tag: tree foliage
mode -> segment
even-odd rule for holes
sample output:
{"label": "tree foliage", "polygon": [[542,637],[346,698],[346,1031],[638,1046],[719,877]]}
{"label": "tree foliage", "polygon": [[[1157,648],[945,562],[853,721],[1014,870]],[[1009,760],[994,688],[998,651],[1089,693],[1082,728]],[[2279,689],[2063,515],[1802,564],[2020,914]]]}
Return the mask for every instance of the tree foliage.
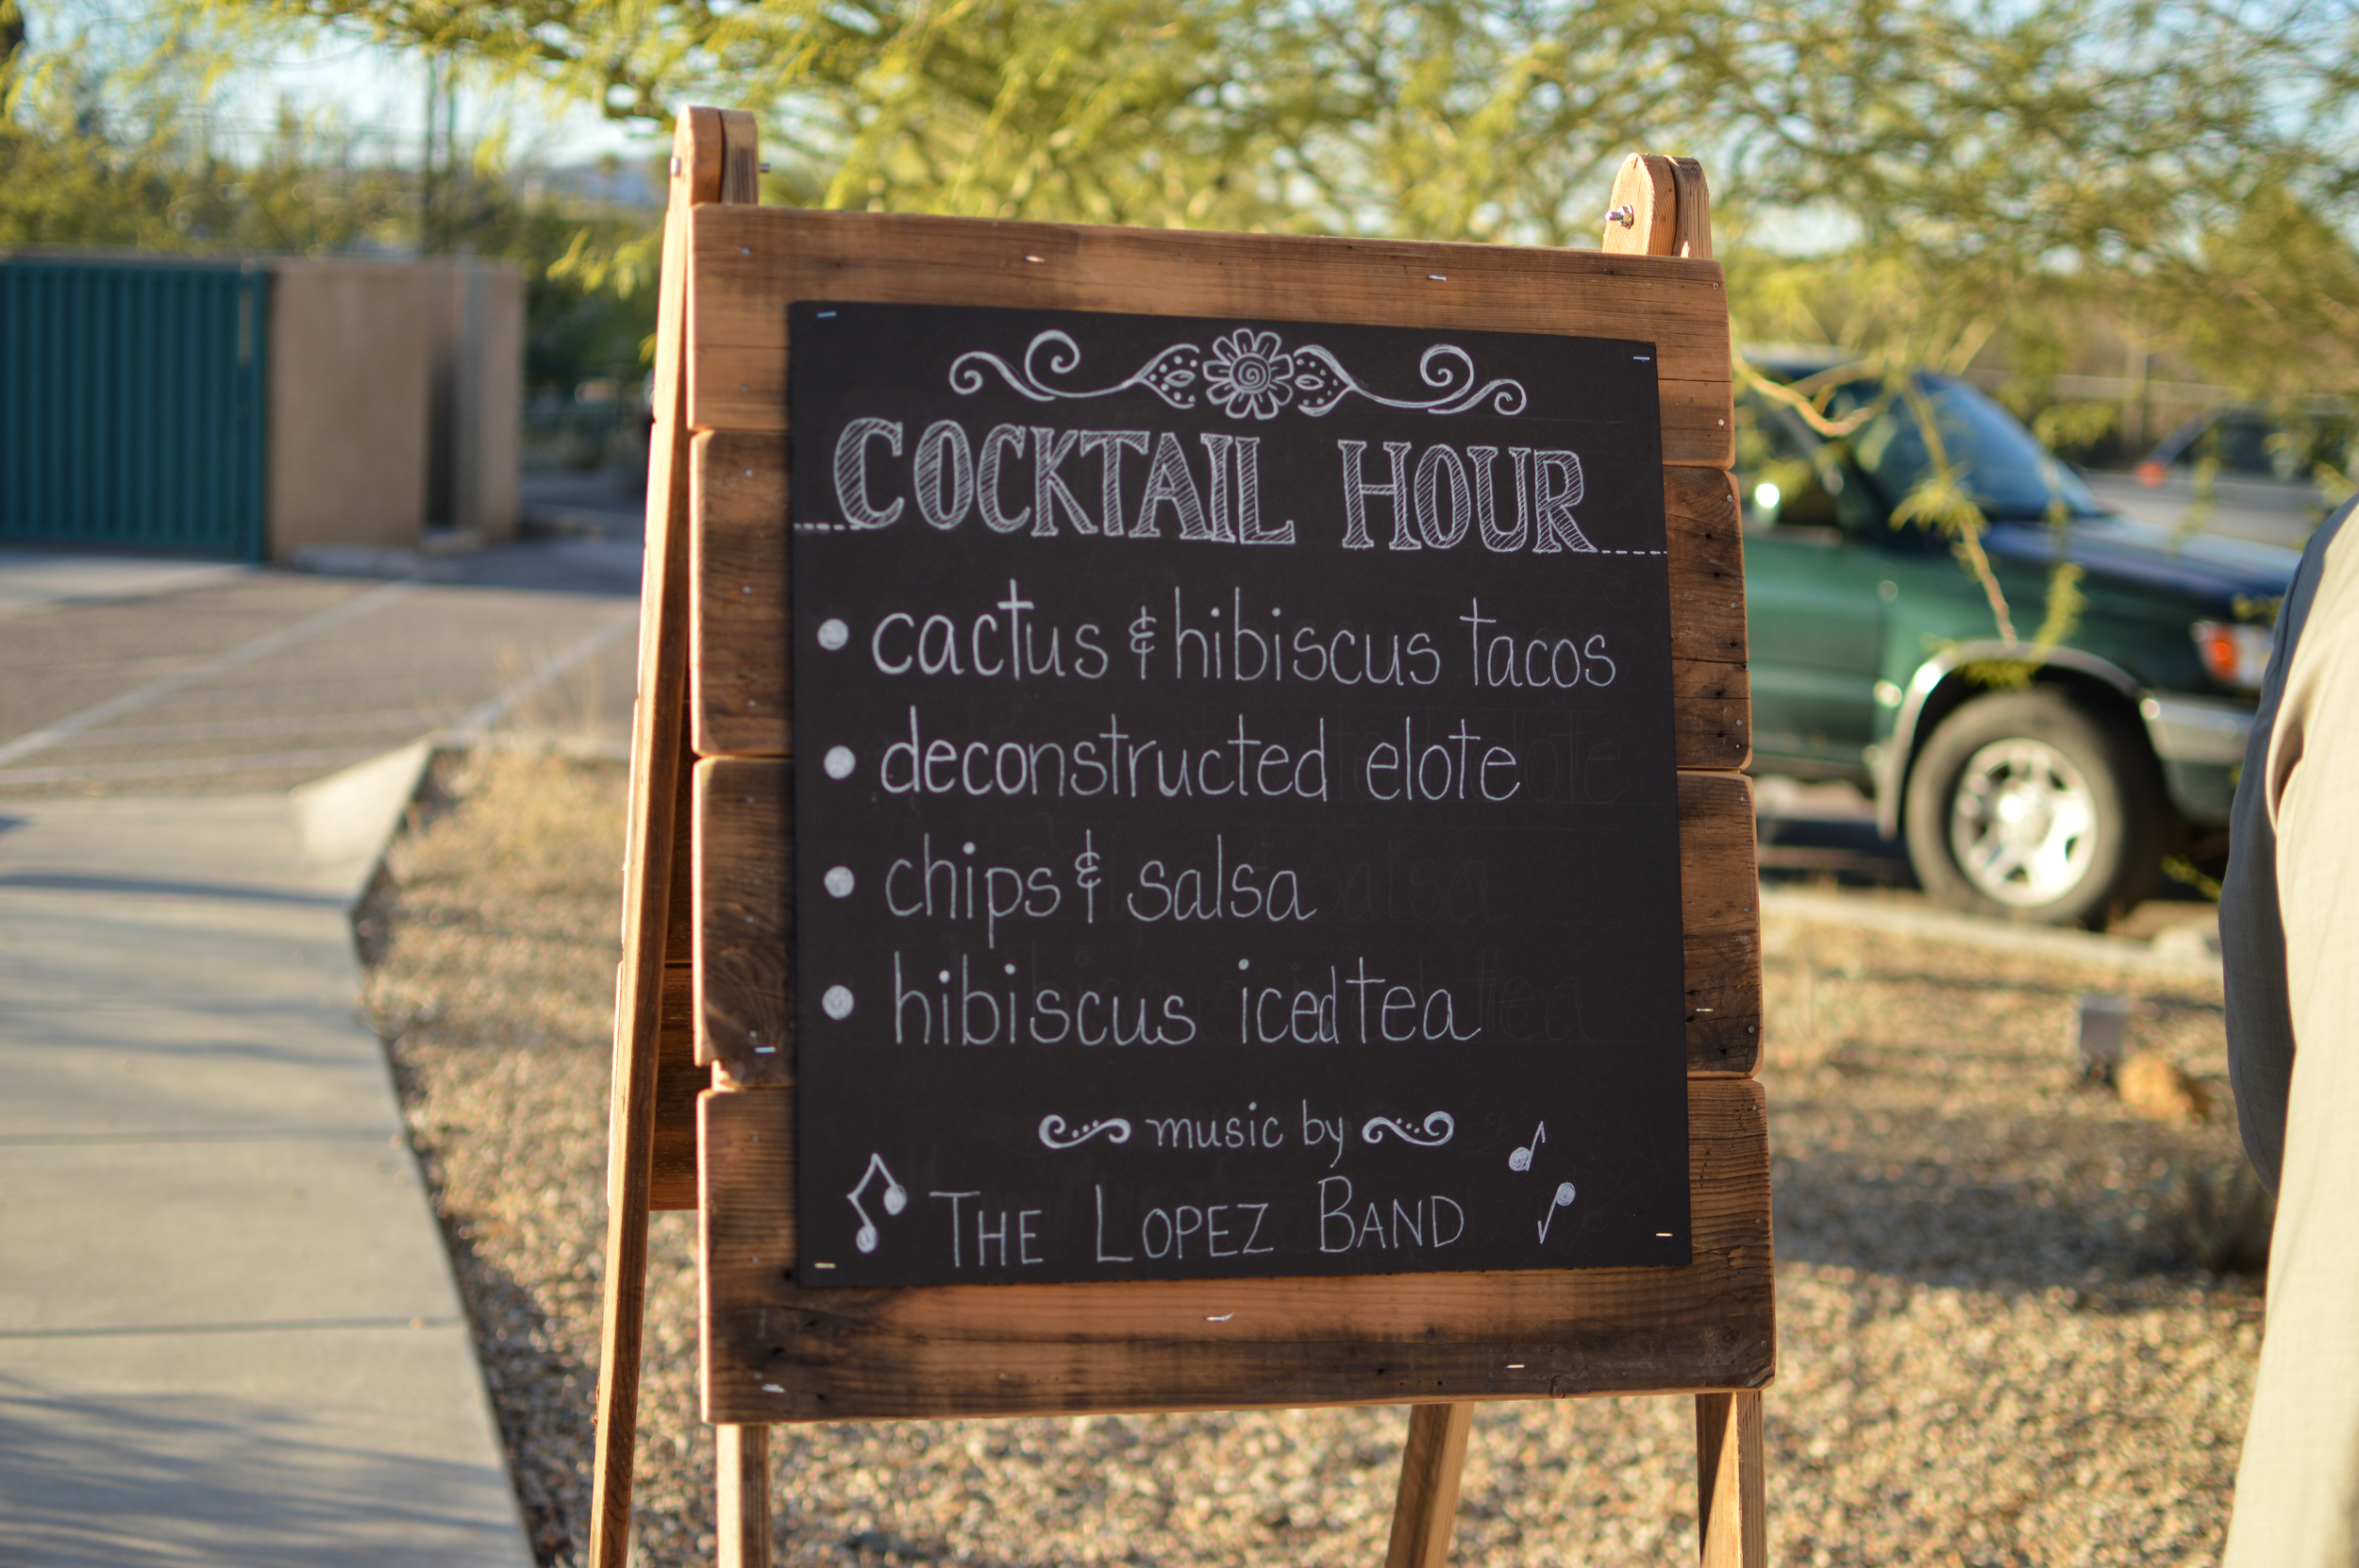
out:
{"label": "tree foliage", "polygon": [[[1613,165],[1635,147],[1691,152],[1707,160],[1741,334],[1833,342],[1919,364],[2001,359],[2031,382],[2091,357],[2092,321],[2127,344],[2261,395],[2359,389],[2353,223],[2359,209],[2359,13],[2342,0],[167,0],[161,23],[191,45],[333,29],[554,88],[620,119],[657,123],[682,102],[755,108],[774,166],[771,199],[896,210],[1558,244],[1593,242]],[[603,243],[573,246],[558,275],[606,287],[643,275],[647,253]]]}
{"label": "tree foliage", "polygon": [[2321,0],[1311,0],[1277,7],[1239,0],[182,0],[185,14],[218,26],[335,26],[545,82],[621,117],[654,121],[687,100],[750,106],[761,113],[780,198],[841,207],[1171,225],[1310,230],[1554,244],[1592,242],[1612,165],[1637,146],[1694,152],[1708,161],[1742,329],[1890,348],[1923,360],[1953,360],[1997,340],[2027,375],[2050,372],[2077,350],[2092,309],[2124,321],[2203,372],[2263,391],[2359,384],[2351,329],[2354,201],[2359,201],[2359,26],[2350,7]]}

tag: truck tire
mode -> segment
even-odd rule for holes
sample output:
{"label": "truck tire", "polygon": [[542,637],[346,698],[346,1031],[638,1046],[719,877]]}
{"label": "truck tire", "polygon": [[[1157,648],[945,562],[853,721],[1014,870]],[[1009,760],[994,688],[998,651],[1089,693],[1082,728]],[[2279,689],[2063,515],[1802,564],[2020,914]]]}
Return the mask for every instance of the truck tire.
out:
{"label": "truck tire", "polygon": [[1937,902],[1962,911],[2029,923],[2100,926],[2153,889],[2170,819],[2155,765],[2141,738],[2049,689],[1987,694],[1964,703],[1940,724],[1914,763],[1904,801],[1905,842],[1920,884]]}

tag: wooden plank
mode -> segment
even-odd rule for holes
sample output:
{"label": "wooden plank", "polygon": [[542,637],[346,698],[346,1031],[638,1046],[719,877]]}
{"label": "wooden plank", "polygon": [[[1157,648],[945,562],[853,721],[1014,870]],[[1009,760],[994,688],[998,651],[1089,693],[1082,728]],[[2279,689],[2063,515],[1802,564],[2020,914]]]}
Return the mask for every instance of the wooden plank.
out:
{"label": "wooden plank", "polygon": [[[724,431],[700,434],[694,446],[693,558],[694,747],[700,756],[782,756],[791,753],[791,680],[785,442],[780,436]],[[1672,624],[1678,759],[1681,768],[1741,768],[1750,756],[1740,513],[1731,477],[1714,469],[1665,469],[1665,502]]]}
{"label": "wooden plank", "polygon": [[1413,1406],[1388,1546],[1387,1568],[1442,1568],[1447,1563],[1459,1496],[1461,1474],[1474,1406],[1469,1402]]}
{"label": "wooden plank", "polygon": [[[792,1082],[792,1050],[760,1050],[792,1039],[791,761],[718,758],[697,763],[697,898],[701,1003],[697,1017],[697,1060],[717,1065],[739,1084],[786,1085]],[[1761,1007],[1757,857],[1750,781],[1742,775],[1692,773],[1680,776],[1681,879],[1688,1068],[1694,1074],[1748,1076],[1757,1062]]]}
{"label": "wooden plank", "polygon": [[787,444],[780,434],[704,433],[696,437],[694,466],[692,702],[694,750],[700,755],[785,756],[791,748],[792,645],[789,639],[791,537],[787,522]]}
{"label": "wooden plank", "polygon": [[695,1099],[711,1083],[711,1073],[695,1061],[693,968],[686,964],[666,964],[661,979],[660,1040],[648,1206],[653,1210],[692,1209],[696,1207]]}
{"label": "wooden plank", "polygon": [[1741,770],[1749,760],[1749,678],[1745,665],[1675,659],[1672,667],[1672,692],[1677,764],[1681,770]]}
{"label": "wooden plank", "polygon": [[1750,1076],[1758,1066],[1762,1012],[1757,834],[1750,780],[1743,775],[1689,773],[1680,776],[1682,920],[1688,1069],[1691,1075]]}
{"label": "wooden plank", "polygon": [[1700,1393],[1697,1397],[1700,1559],[1703,1568],[1766,1568],[1765,1489],[1762,1396],[1758,1392]]}
{"label": "wooden plank", "polygon": [[1714,469],[1666,467],[1664,471],[1667,558],[1675,659],[1742,665],[1748,658],[1740,506],[1732,476]]}
{"label": "wooden plank", "polygon": [[767,1426],[725,1425],[715,1427],[716,1460],[716,1524],[719,1568],[766,1568],[771,1560],[771,1527],[769,1435]]}
{"label": "wooden plank", "polygon": [[786,427],[786,304],[811,298],[1118,311],[1607,337],[1656,343],[1665,463],[1725,469],[1734,462],[1727,298],[1718,263],[1657,256],[1610,256],[1601,252],[1351,239],[1205,233],[774,209],[711,207],[694,217],[694,293],[689,419],[698,428],[778,432]]}
{"label": "wooden plank", "polygon": [[900,1290],[801,1290],[793,1283],[794,1090],[708,1093],[699,1101],[704,1149],[704,1419],[721,1424],[1421,1402],[1760,1388],[1774,1375],[1775,1353],[1766,1116],[1758,1083],[1701,1078],[1689,1082],[1692,1261],[1684,1267]]}
{"label": "wooden plank", "polygon": [[719,1066],[731,1083],[749,1086],[792,1085],[794,900],[792,872],[792,764],[784,761],[719,759],[699,762],[694,770],[697,833],[697,989],[702,1000],[695,1021],[696,1060]]}

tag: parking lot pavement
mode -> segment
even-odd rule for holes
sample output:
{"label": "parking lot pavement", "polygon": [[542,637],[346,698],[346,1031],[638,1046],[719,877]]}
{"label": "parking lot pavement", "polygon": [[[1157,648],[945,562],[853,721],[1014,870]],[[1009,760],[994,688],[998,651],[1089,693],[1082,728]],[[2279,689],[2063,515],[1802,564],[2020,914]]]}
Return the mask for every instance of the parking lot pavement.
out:
{"label": "parking lot pavement", "polygon": [[[393,581],[237,568],[161,573],[123,592],[38,598],[29,585],[14,596],[27,607],[0,618],[0,661],[12,676],[0,690],[0,798],[37,794],[285,790],[429,734],[529,733],[563,745],[618,753],[626,743],[635,674],[638,548],[634,541],[554,540],[421,563],[427,575]],[[30,565],[0,558],[0,603],[10,603],[10,579],[72,575],[54,558]]]}

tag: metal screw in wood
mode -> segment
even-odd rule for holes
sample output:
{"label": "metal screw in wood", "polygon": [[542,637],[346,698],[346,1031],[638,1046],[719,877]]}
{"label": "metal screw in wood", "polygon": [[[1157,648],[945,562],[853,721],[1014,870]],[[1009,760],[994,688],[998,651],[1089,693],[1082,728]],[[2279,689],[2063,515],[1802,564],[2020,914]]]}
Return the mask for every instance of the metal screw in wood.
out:
{"label": "metal screw in wood", "polygon": [[1606,215],[1606,222],[1619,225],[1627,228],[1634,225],[1636,213],[1633,206],[1626,204],[1612,208]]}

